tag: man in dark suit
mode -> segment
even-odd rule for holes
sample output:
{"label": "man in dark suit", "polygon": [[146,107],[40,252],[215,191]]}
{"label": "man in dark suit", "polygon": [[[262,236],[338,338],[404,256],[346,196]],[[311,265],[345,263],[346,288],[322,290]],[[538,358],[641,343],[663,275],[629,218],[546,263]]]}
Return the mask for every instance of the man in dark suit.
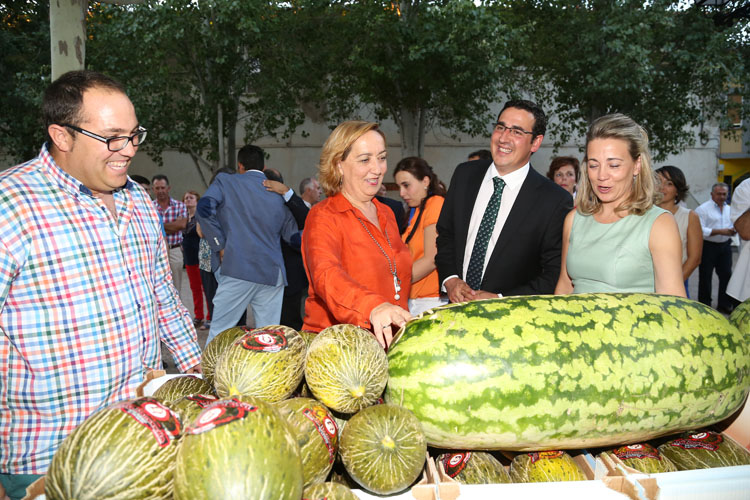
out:
{"label": "man in dark suit", "polygon": [[526,100],[508,101],[501,111],[491,137],[492,160],[477,160],[461,164],[455,170],[437,226],[437,254],[435,260],[440,280],[451,301],[456,302],[501,296],[553,293],[560,271],[562,229],[565,216],[573,208],[570,194],[530,167],[529,159],[541,146],[546,127],[546,115],[536,104]]}

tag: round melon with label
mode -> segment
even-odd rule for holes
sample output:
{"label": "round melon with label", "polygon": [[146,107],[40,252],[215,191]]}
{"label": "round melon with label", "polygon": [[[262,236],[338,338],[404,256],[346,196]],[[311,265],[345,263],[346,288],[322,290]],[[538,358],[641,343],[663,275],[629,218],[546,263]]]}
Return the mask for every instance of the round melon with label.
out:
{"label": "round melon with label", "polygon": [[339,434],[337,425],[332,415],[326,407],[320,402],[310,398],[297,397],[276,403],[276,407],[289,424],[300,448],[305,486],[323,482],[327,477],[333,466],[338,448]]}
{"label": "round melon with label", "polygon": [[341,434],[339,453],[346,470],[356,482],[369,491],[383,495],[399,492],[410,486],[418,477],[424,465],[426,450],[426,440],[420,423],[410,411],[400,406],[389,404],[381,404],[368,407],[355,414],[348,422]]}
{"label": "round melon with label", "polygon": [[659,452],[673,463],[678,470],[688,470],[745,465],[750,464],[750,454],[738,444],[725,438],[722,434],[708,431],[694,431],[689,432],[658,447]]}
{"label": "round melon with label", "polygon": [[510,483],[512,482],[508,473],[502,464],[494,456],[486,452],[466,451],[450,453],[440,455],[436,458],[436,462],[441,463],[446,474],[460,483],[465,484],[491,484]]}
{"label": "round melon with label", "polygon": [[182,375],[170,379],[160,386],[152,395],[168,404],[190,394],[213,394],[214,390],[210,384],[202,378],[191,375]]}
{"label": "round melon with label", "polygon": [[244,396],[238,396],[219,400],[209,405],[186,427],[176,460],[174,490],[174,500],[211,500],[215,499],[250,500],[300,500],[303,489],[303,475],[299,449],[295,438],[286,421],[271,404],[260,398]]}
{"label": "round melon with label", "polygon": [[213,338],[205,347],[201,356],[202,377],[213,387],[214,385],[214,378],[215,368],[218,360],[224,352],[234,341],[252,331],[252,329],[245,326],[239,326],[226,329]]}
{"label": "round melon with label", "polygon": [[183,397],[168,404],[171,409],[178,413],[184,425],[188,425],[194,418],[210,404],[218,400],[216,396],[204,394],[192,394]]}
{"label": "round melon with label", "polygon": [[307,384],[314,396],[332,410],[351,414],[375,403],[382,394],[388,379],[388,366],[386,354],[371,332],[354,325],[341,324],[329,327],[321,331],[311,343],[308,349],[305,368],[305,377]]}
{"label": "round melon with label", "polygon": [[334,482],[327,482],[323,483],[318,483],[306,488],[303,493],[303,500],[357,500],[358,498],[348,487],[342,484]]}
{"label": "round melon with label", "polygon": [[586,481],[586,476],[569,454],[560,450],[544,451],[520,454],[515,457],[511,463],[510,476],[514,483],[550,482],[571,481]]}
{"label": "round melon with label", "polygon": [[613,454],[627,466],[639,471],[647,474],[667,472],[672,472],[677,470],[669,459],[661,455],[659,451],[648,443],[638,443],[615,448],[608,453]]}
{"label": "round melon with label", "polygon": [[299,385],[304,375],[305,343],[299,332],[286,326],[274,325],[253,330],[238,338],[226,349],[217,362],[214,378],[215,387],[218,395],[224,397],[235,395],[244,395],[260,397],[272,402],[280,401],[289,397]]}
{"label": "round melon with label", "polygon": [[182,424],[177,414],[155,398],[143,397],[115,404],[96,412],[77,427],[63,441],[53,457],[45,479],[45,497],[49,500],[98,500],[104,498],[139,499],[171,499],[174,467]]}

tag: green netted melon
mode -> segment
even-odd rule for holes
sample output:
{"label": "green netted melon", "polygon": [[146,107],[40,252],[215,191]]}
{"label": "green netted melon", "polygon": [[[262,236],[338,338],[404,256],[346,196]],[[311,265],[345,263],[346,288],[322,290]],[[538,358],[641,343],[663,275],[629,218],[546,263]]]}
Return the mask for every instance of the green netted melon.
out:
{"label": "green netted melon", "polygon": [[328,409],[320,402],[310,398],[299,397],[277,402],[276,407],[280,414],[287,420],[300,448],[305,486],[323,482],[331,471],[338,451],[339,433],[337,425]]}
{"label": "green netted melon", "polygon": [[191,394],[171,402],[168,405],[171,409],[178,413],[184,425],[188,425],[198,414],[210,404],[218,400],[217,396],[204,394]]}
{"label": "green netted melon", "polygon": [[213,388],[214,384],[214,376],[216,363],[225,350],[236,340],[246,334],[253,330],[245,326],[240,326],[227,329],[221,332],[208,343],[202,353],[201,358],[202,376]]}
{"label": "green netted melon", "polygon": [[638,443],[619,447],[608,452],[613,454],[627,466],[639,471],[647,474],[667,472],[672,472],[677,470],[672,462],[667,458],[661,455],[657,449],[647,443]]}
{"label": "green netted melon", "polygon": [[357,500],[358,498],[348,487],[340,483],[332,482],[327,482],[323,483],[318,483],[305,488],[303,495],[303,500]]}
{"label": "green netted melon", "polygon": [[371,332],[353,325],[343,324],[332,326],[321,331],[313,341],[308,349],[305,367],[305,379],[313,395],[330,409],[344,413],[354,413],[376,402],[382,394],[388,379],[388,367],[386,354]]}
{"label": "green netted melon", "polygon": [[750,298],[737,306],[733,311],[729,317],[729,321],[743,334],[748,338],[750,338]]}
{"label": "green netted melon", "polygon": [[420,423],[408,409],[395,405],[381,404],[368,407],[355,414],[349,421],[341,434],[339,453],[347,471],[353,479],[365,489],[378,494],[391,494],[407,488],[418,478],[425,462],[426,442]]}
{"label": "green netted melon", "polygon": [[715,432],[701,432],[696,431],[685,433],[681,437],[669,441],[658,447],[659,451],[672,462],[678,470],[687,470],[746,465],[750,464],[750,453],[734,442]]}
{"label": "green netted melon", "polygon": [[234,395],[246,395],[260,397],[272,402],[280,401],[289,397],[299,385],[304,375],[305,342],[298,332],[288,327],[279,325],[272,325],[252,330],[234,341],[224,352],[217,362],[214,379],[217,394],[222,397]]}
{"label": "green netted melon", "polygon": [[204,379],[191,375],[183,375],[171,379],[163,384],[153,393],[153,397],[157,398],[168,404],[190,394],[214,394],[213,387]]}
{"label": "green netted melon", "polygon": [[520,454],[513,459],[510,470],[510,477],[514,483],[551,482],[570,481],[582,481],[587,479],[584,473],[568,453],[559,450],[557,451],[545,451]]}
{"label": "green netted melon", "polygon": [[442,463],[445,473],[450,477],[463,484],[487,484],[510,483],[512,482],[506,469],[497,459],[487,452],[463,451],[464,452],[448,453],[439,455],[436,459],[437,463]]}
{"label": "green netted melon", "polygon": [[245,396],[238,396],[213,402],[186,427],[176,460],[174,480],[174,500],[209,500],[218,499],[247,500],[300,500],[303,489],[303,476],[299,447],[286,421],[271,404],[260,398]]}
{"label": "green netted melon", "polygon": [[178,415],[153,397],[142,397],[115,404],[96,412],[81,424],[63,441],[52,459],[45,481],[45,497],[50,500],[149,499],[171,499],[174,467],[182,425]]}

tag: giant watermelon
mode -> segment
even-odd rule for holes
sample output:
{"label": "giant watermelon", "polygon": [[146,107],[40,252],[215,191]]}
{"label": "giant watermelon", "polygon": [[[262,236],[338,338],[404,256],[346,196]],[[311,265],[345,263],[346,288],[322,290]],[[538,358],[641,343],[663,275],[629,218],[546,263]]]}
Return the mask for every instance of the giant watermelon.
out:
{"label": "giant watermelon", "polygon": [[648,294],[584,294],[580,295],[512,297],[458,304],[440,309],[409,322],[399,332],[388,353],[390,376],[385,399],[408,407],[423,424],[429,445],[446,448],[500,449],[523,451],[579,448],[635,442],[721,421],[740,407],[750,389],[750,344],[720,313],[700,303],[679,297]]}
{"label": "giant watermelon", "polygon": [[182,424],[177,414],[153,397],[143,397],[111,405],[95,413],[78,426],[62,443],[54,455],[45,480],[45,497],[50,500],[98,500],[103,498],[132,499],[171,499],[175,458],[182,429]]}

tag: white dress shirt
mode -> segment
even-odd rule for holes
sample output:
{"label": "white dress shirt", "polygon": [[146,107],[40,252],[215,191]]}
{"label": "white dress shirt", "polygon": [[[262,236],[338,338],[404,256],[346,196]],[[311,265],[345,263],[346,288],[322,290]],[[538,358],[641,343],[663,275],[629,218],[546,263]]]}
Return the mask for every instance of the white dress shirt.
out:
{"label": "white dress shirt", "polygon": [[725,203],[720,208],[712,199],[698,206],[695,211],[699,216],[702,228],[703,240],[716,243],[724,243],[732,237],[725,235],[711,235],[712,230],[717,229],[724,229],[733,228],[733,224],[730,217],[731,210],[729,205]]}

